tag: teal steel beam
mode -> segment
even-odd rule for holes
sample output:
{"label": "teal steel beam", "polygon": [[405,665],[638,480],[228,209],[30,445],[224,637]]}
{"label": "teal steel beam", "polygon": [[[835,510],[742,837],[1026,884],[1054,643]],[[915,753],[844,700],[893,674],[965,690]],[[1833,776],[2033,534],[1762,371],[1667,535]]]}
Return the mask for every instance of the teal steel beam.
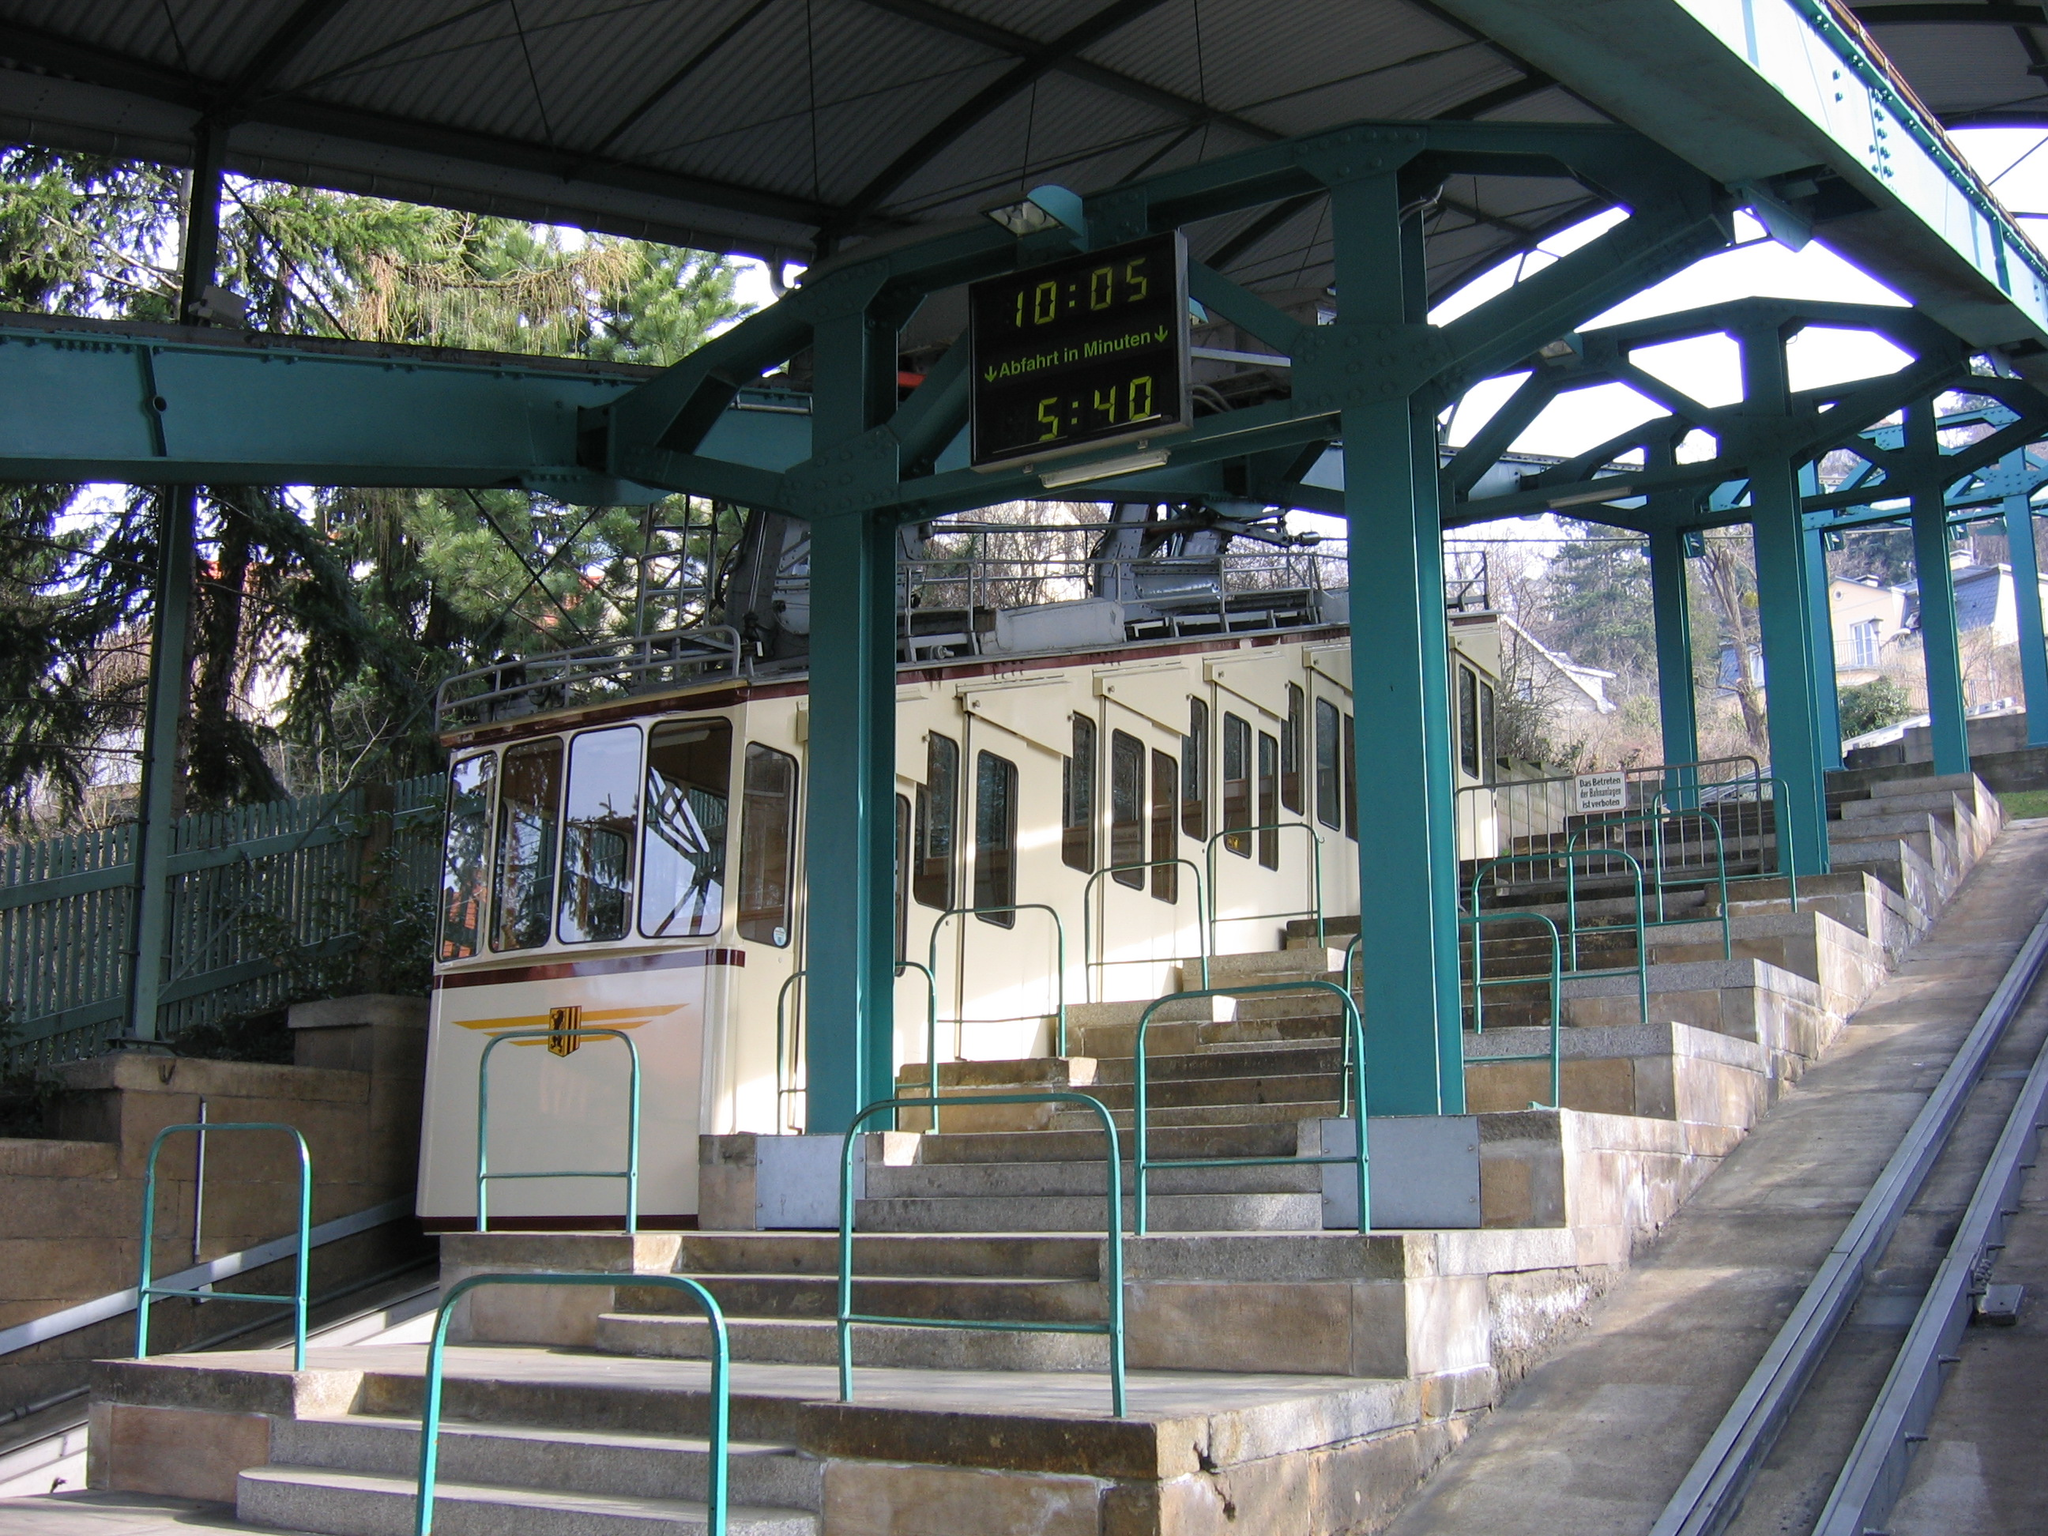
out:
{"label": "teal steel beam", "polygon": [[[2028,747],[2048,745],[2048,639],[2044,639],[2043,617],[2032,505],[2028,491],[2020,490],[2006,496],[2002,507],[2016,602],[2017,637],[2027,718]],[[2007,462],[2015,478],[2024,473],[2024,453],[2010,455]]]}
{"label": "teal steel beam", "polygon": [[1789,845],[1800,874],[1825,872],[1829,866],[1821,750],[1816,734],[1814,692],[1819,685],[1808,635],[1805,531],[1801,523],[1796,450],[1784,441],[1789,398],[1783,333],[1775,327],[1758,327],[1740,333],[1745,403],[1753,412],[1744,424],[1751,437],[1751,509],[1757,566],[1759,631],[1764,657],[1772,770],[1782,785],[1775,811],[1778,838]]}
{"label": "teal steel beam", "polygon": [[[1691,627],[1691,608],[1682,530],[1675,526],[1659,526],[1648,535],[1658,681],[1658,692],[1663,759],[1669,763],[1691,763],[1699,760],[1696,692]],[[1666,784],[1666,789],[1676,791],[1684,786]]]}
{"label": "teal steel beam", "polygon": [[[1425,403],[1399,397],[1345,408],[1342,423],[1351,600],[1351,637],[1359,806],[1360,930],[1369,937],[1362,982],[1370,1108],[1376,1115],[1458,1113],[1463,1109],[1462,1022],[1456,968],[1456,853],[1454,835],[1433,411]],[[1420,279],[1394,176],[1340,181],[1331,191],[1339,318],[1329,330],[1353,345],[1414,322]]]}
{"label": "teal steel beam", "polygon": [[[893,517],[855,505],[813,515],[810,547],[809,787],[806,812],[807,1132],[846,1132],[864,1106],[894,1093],[896,528]],[[894,332],[875,318],[868,295],[855,293],[844,312],[822,320],[815,329],[817,462],[837,476],[875,469],[862,450],[894,396]],[[882,467],[893,480],[894,460]]]}
{"label": "teal steel beam", "polygon": [[1932,402],[1918,402],[1906,410],[1904,452],[1912,462],[1910,516],[1919,599],[1919,617],[1928,697],[1933,765],[1937,776],[1970,772],[1965,690],[1962,677],[1952,575],[1948,516],[1939,476],[1944,474]]}
{"label": "teal steel beam", "polygon": [[[1833,638],[1827,555],[1823,533],[1803,526],[1807,607],[1807,633],[1816,684],[1813,695],[1815,737],[1823,769],[1832,770],[1842,767],[1838,666]],[[1815,478],[1811,464],[1801,469],[1801,487],[1811,484]]]}

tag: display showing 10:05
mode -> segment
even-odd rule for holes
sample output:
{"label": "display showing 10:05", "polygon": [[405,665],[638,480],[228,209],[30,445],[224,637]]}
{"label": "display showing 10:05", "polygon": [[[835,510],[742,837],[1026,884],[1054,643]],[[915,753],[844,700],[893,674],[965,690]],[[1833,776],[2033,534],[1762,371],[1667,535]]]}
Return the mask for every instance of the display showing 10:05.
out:
{"label": "display showing 10:05", "polygon": [[[1154,406],[1154,381],[1151,375],[1139,375],[1104,389],[1091,389],[1087,425],[1091,428],[1104,425],[1137,424],[1152,419],[1158,414]],[[1046,428],[1035,439],[1039,442],[1053,442],[1065,433],[1082,428],[1084,404],[1081,400],[1054,395],[1042,398],[1037,405],[1037,421]]]}
{"label": "display showing 10:05", "polygon": [[[1138,257],[1125,262],[1120,275],[1114,264],[1096,268],[1086,275],[1086,309],[1097,312],[1109,309],[1119,303],[1139,303],[1149,296],[1152,284],[1146,274],[1147,258]],[[1061,284],[1057,281],[1042,281],[1029,289],[1019,288],[1015,301],[1014,325],[1019,329],[1053,323],[1062,313]],[[1064,311],[1070,315],[1082,310],[1081,279],[1065,284]],[[1119,295],[1119,282],[1124,290]]]}

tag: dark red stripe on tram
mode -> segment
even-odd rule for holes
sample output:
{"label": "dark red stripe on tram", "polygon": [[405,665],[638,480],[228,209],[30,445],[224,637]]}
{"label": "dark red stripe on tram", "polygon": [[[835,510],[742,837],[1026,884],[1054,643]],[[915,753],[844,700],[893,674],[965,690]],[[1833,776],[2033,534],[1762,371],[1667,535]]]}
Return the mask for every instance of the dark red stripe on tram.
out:
{"label": "dark red stripe on tram", "polygon": [[437,975],[433,980],[434,989],[590,977],[672,969],[727,965],[743,968],[747,959],[743,949],[690,949],[643,955],[581,960],[566,960]]}

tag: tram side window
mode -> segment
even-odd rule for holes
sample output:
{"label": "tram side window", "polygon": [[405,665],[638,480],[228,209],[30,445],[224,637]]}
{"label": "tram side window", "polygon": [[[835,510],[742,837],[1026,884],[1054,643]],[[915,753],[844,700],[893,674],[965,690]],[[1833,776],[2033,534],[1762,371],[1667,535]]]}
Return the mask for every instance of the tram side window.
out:
{"label": "tram side window", "polygon": [[1279,777],[1278,773],[1279,743],[1272,735],[1262,732],[1258,735],[1258,819],[1262,829],[1258,835],[1260,864],[1269,869],[1279,869],[1279,834],[1277,828],[1280,813],[1278,799]]}
{"label": "tram side window", "polygon": [[1298,814],[1304,810],[1303,780],[1302,769],[1306,730],[1306,705],[1304,692],[1298,685],[1288,684],[1286,688],[1287,713],[1280,746],[1280,801],[1287,811]]}
{"label": "tram side window", "polygon": [[1459,736],[1459,763],[1465,775],[1475,779],[1481,776],[1481,751],[1478,688],[1478,678],[1471,667],[1460,665],[1457,669],[1457,701]]}
{"label": "tram side window", "polygon": [[547,941],[554,914],[554,886],[563,746],[558,737],[513,746],[504,753],[496,833],[495,899],[491,937],[491,949],[501,951],[537,946]]}
{"label": "tram side window", "polygon": [[1182,737],[1181,826],[1186,836],[1202,842],[1208,838],[1208,820],[1210,759],[1210,721],[1208,705],[1203,700],[1189,698],[1190,724],[1188,733]]}
{"label": "tram side window", "polygon": [[1116,871],[1110,878],[1132,889],[1143,889],[1145,881],[1144,869],[1135,867],[1145,863],[1145,748],[1137,739],[1122,731],[1112,732],[1110,752],[1110,801],[1111,821],[1109,863]]}
{"label": "tram side window", "polygon": [[1495,687],[1482,679],[1479,684],[1479,731],[1481,746],[1481,779],[1490,781],[1494,778],[1497,762],[1495,746],[1496,702],[1497,697]]}
{"label": "tram side window", "polygon": [[1152,771],[1151,858],[1154,863],[1151,872],[1151,893],[1154,898],[1169,903],[1177,903],[1179,866],[1175,863],[1178,812],[1177,797],[1180,769],[1172,756],[1155,750],[1151,755]]}
{"label": "tram side window", "polygon": [[442,888],[442,926],[437,957],[441,962],[474,957],[483,942],[484,915],[488,904],[487,863],[491,801],[497,759],[489,752],[458,761],[451,771]]}
{"label": "tram side window", "polygon": [[[974,905],[978,908],[1005,908],[1016,903],[1017,805],[1017,770],[1014,763],[984,750],[977,754],[975,808]],[[1015,926],[1014,911],[981,912],[980,920],[1006,928]]]}
{"label": "tram side window", "polygon": [[911,853],[911,810],[909,798],[899,793],[896,797],[896,824],[894,884],[895,919],[895,957],[899,962],[907,957],[908,894],[908,875]]}
{"label": "tram side window", "polygon": [[641,730],[635,725],[581,733],[570,743],[557,934],[563,943],[617,940],[629,933],[635,832],[637,828]]}
{"label": "tram side window", "polygon": [[954,907],[955,828],[959,798],[959,744],[935,731],[927,736],[928,750],[926,781],[918,788],[915,801],[912,893],[918,904],[942,910]]}
{"label": "tram side window", "polygon": [[1346,713],[1343,721],[1344,831],[1351,840],[1356,841],[1359,835],[1358,826],[1357,762],[1355,717]]}
{"label": "tram side window", "polygon": [[1067,866],[1088,874],[1095,868],[1096,743],[1098,730],[1094,721],[1077,713],[1071,717],[1072,755],[1062,759],[1062,860]]}
{"label": "tram side window", "polygon": [[663,722],[652,729],[648,751],[640,929],[647,937],[678,937],[716,933],[722,924],[732,737],[731,724],[722,718]]}
{"label": "tram side window", "polygon": [[[1227,711],[1223,716],[1222,749],[1222,826],[1225,831],[1251,827],[1252,823],[1251,772],[1251,731],[1248,722]],[[1224,847],[1240,857],[1250,857],[1251,840],[1248,835],[1225,837]]]}
{"label": "tram side window", "polygon": [[737,931],[741,938],[780,947],[789,944],[793,882],[798,770],[794,756],[757,744],[748,744],[743,775],[743,820],[741,833]]}
{"label": "tram side window", "polygon": [[1328,700],[1319,698],[1315,703],[1315,794],[1317,819],[1324,825],[1336,829],[1342,825],[1342,789],[1343,777],[1341,718],[1339,709]]}

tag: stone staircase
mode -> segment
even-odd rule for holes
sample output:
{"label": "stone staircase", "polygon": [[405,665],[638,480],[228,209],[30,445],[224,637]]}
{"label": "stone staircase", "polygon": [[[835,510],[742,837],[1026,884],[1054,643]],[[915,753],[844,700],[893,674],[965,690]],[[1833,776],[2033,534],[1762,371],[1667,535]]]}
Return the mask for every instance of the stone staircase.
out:
{"label": "stone staircase", "polygon": [[[1846,868],[1802,882],[1798,913],[1771,879],[1745,880],[1728,902],[1733,959],[1721,958],[1719,909],[1701,896],[1647,936],[1652,1020],[1641,1019],[1633,974],[1567,981],[1563,1108],[1528,1109],[1549,1087],[1545,1063],[1488,1061],[1548,1042],[1513,988],[1489,996],[1486,1032],[1467,1036],[1467,1117],[1373,1120],[1375,1232],[1348,1232],[1347,1167],[1316,1164],[1158,1170],[1151,1179],[1149,1236],[1122,1238],[1130,1412],[1108,1414],[1103,1336],[1054,1330],[1108,1317],[1108,1171],[1098,1116],[1069,1106],[976,1104],[976,1092],[1060,1088],[1093,1094],[1128,1133],[1139,1001],[1074,1006],[1067,1058],[941,1064],[942,1129],[868,1133],[858,1149],[853,1308],[869,1315],[1024,1325],[1026,1332],[861,1324],[852,1331],[856,1400],[837,1400],[835,1234],[757,1230],[756,1189],[795,1143],[827,1226],[839,1138],[704,1137],[704,1219],[731,1230],[644,1234],[494,1233],[443,1237],[442,1286],[479,1272],[597,1272],[606,1286],[484,1288],[459,1304],[449,1359],[438,1529],[548,1536],[702,1530],[710,1328],[653,1275],[695,1276],[725,1309],[732,1363],[733,1531],[915,1536],[962,1531],[1122,1536],[1243,1529],[1327,1536],[1378,1529],[1485,1410],[1587,1308],[1830,1036],[1888,963],[1925,929],[1998,829],[1998,805],[1976,787],[1921,780],[1843,804],[1830,830]],[[96,1486],[234,1500],[243,1521],[337,1536],[404,1536],[410,1529],[422,1351],[379,1346],[316,1356],[296,1375],[273,1355],[168,1357],[98,1366],[93,1431]],[[1340,1004],[1315,990],[1169,1003],[1147,1032],[1153,1153],[1163,1158],[1317,1156],[1343,1103]],[[1297,933],[1272,952],[1214,959],[1215,986],[1337,979],[1342,953]],[[1585,940],[1600,966],[1634,964],[1634,934],[1615,927]],[[1528,933],[1503,933],[1487,973],[1535,964]],[[1131,1224],[1128,1136],[1118,1173],[1122,1226]],[[920,1093],[926,1067],[911,1063],[898,1086]],[[1401,1200],[1436,1201],[1428,1218],[1402,1215]],[[1590,911],[1611,920],[1621,909],[1597,892]]]}

